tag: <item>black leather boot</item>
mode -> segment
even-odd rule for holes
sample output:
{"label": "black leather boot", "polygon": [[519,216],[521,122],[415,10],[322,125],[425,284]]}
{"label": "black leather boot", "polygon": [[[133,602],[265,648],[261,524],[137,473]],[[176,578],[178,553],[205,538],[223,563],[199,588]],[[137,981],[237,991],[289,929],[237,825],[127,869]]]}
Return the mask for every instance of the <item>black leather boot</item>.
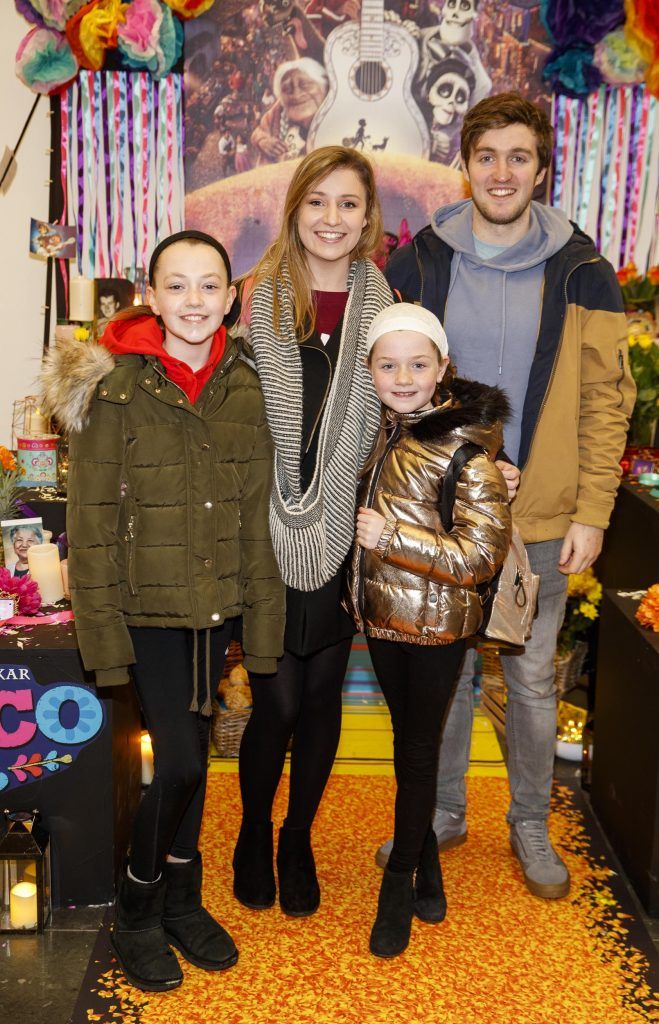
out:
{"label": "black leather boot", "polygon": [[418,918],[427,923],[438,923],[444,920],[446,915],[447,905],[444,889],[436,835],[431,825],[425,838],[415,879],[414,890],[414,913]]}
{"label": "black leather boot", "polygon": [[233,857],[234,881],[233,886],[234,896],[244,905],[255,910],[266,909],[274,905],[276,893],[276,887],[273,863],[273,823],[251,823],[243,821],[241,827]]}
{"label": "black leather boot", "polygon": [[397,873],[384,868],[376,919],[372,929],[370,940],[370,951],[376,956],[384,958],[392,958],[402,953],[407,947],[409,943],[413,913],[413,872]]}
{"label": "black leather boot", "polygon": [[201,898],[202,878],[202,864],[201,857],[198,852],[193,860],[186,862],[167,862],[165,867],[166,891],[163,918],[163,925],[167,939],[190,963],[205,970],[216,971],[232,967],[238,961],[238,951],[230,935],[203,907]]}
{"label": "black leather boot", "polygon": [[298,917],[308,916],[316,912],[320,904],[320,894],[310,836],[310,828],[289,828],[286,824],[280,829],[277,856],[277,865],[280,905],[283,912],[289,916]]}
{"label": "black leather boot", "polygon": [[165,877],[154,882],[142,883],[124,875],[120,883],[116,904],[115,923],[111,933],[111,943],[120,966],[128,981],[137,988],[147,991],[161,992],[176,988],[182,983],[183,975],[178,960],[168,944],[162,925],[162,917],[165,895]]}

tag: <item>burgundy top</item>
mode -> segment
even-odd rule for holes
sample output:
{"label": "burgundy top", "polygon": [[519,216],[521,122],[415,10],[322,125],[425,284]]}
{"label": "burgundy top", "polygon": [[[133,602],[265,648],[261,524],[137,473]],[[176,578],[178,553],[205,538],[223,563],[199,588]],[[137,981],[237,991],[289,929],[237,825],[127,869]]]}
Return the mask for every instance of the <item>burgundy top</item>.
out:
{"label": "burgundy top", "polygon": [[332,292],[322,291],[312,291],[316,307],[316,331],[319,335],[330,335],[337,325],[345,310],[349,291]]}

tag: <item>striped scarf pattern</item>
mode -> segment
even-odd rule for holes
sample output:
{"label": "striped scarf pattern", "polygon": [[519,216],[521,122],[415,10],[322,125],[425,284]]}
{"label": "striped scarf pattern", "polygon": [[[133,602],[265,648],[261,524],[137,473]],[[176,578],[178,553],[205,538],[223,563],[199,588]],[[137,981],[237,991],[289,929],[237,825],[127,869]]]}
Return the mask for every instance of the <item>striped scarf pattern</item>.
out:
{"label": "striped scarf pattern", "polygon": [[319,427],[318,449],[314,476],[306,492],[301,492],[300,469],[302,457],[303,383],[301,358],[294,326],[294,310],[285,267],[283,285],[279,282],[280,330],[276,335],[273,328],[273,282],[263,281],[253,292],[251,314],[251,338],[275,450],[274,480],[270,506],[270,524],[274,550],[284,582],[297,590],[310,591],[317,590],[338,573],[354,539],[357,477],[372,448],[379,426],[380,406],[366,362],[366,333],[375,314],[392,303],[392,294],[381,272],[367,259],[354,261],[348,276],[349,294],[343,321],[339,357]]}

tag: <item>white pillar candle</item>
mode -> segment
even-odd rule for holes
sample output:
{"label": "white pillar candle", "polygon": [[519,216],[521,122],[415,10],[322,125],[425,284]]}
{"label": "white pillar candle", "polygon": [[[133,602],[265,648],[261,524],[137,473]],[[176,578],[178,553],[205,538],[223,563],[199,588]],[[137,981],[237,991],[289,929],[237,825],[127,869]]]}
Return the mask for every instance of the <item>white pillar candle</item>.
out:
{"label": "white pillar candle", "polygon": [[141,779],[142,785],[150,785],[153,779],[154,772],[153,755],[151,739],[148,732],[141,732]]}
{"label": "white pillar candle", "polygon": [[38,918],[37,901],[37,887],[33,882],[23,881],[13,886],[10,892],[10,926],[14,929],[33,929],[37,927]]}
{"label": "white pillar candle", "polygon": [[84,322],[93,321],[95,316],[95,280],[80,276],[70,278],[69,287],[69,320]]}
{"label": "white pillar candle", "polygon": [[67,599],[70,598],[70,594],[68,578],[68,561],[69,560],[65,559],[60,562],[60,567],[62,578],[64,593],[64,595]]}
{"label": "white pillar candle", "polygon": [[60,567],[59,550],[55,544],[38,544],[28,548],[28,566],[30,575],[37,584],[40,591],[43,605],[51,605],[63,599],[64,595],[63,581]]}
{"label": "white pillar candle", "polygon": [[27,409],[25,426],[26,432],[30,435],[43,435],[49,433],[49,424],[47,419],[39,407]]}

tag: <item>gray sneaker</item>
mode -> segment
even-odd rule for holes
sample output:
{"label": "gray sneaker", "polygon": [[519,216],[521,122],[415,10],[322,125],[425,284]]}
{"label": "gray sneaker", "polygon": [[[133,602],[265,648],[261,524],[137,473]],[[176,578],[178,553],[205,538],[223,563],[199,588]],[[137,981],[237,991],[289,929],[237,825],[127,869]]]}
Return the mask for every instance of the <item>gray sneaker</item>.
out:
{"label": "gray sneaker", "polygon": [[546,821],[530,820],[513,823],[510,828],[510,841],[513,852],[517,857],[521,865],[526,886],[533,895],[546,899],[558,899],[566,896],[570,889],[570,876],[566,866],[553,847],[549,839]]}
{"label": "gray sneaker", "polygon": [[[467,826],[464,814],[457,815],[438,807],[434,812],[432,824],[437,837],[439,852],[461,845],[467,841]],[[382,845],[377,851],[375,857],[376,864],[381,868],[386,867],[393,845],[393,838]]]}

